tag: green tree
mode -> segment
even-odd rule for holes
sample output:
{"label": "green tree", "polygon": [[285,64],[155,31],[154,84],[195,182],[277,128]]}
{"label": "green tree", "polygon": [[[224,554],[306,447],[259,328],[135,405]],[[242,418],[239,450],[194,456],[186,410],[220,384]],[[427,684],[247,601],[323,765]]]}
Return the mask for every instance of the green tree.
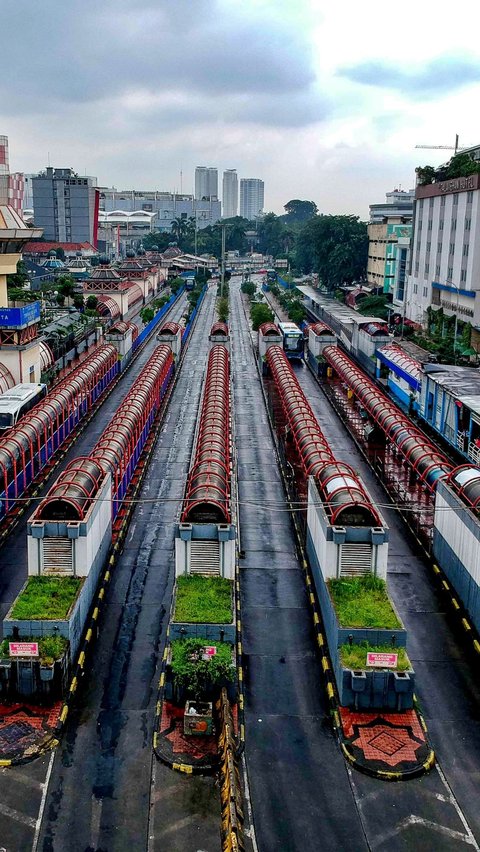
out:
{"label": "green tree", "polygon": [[75,293],[73,297],[73,301],[74,307],[78,309],[84,307],[84,298],[82,294],[80,293]]}
{"label": "green tree", "polygon": [[169,282],[169,286],[172,294],[176,294],[180,288],[184,285],[184,281],[181,277],[177,276],[177,277],[173,279]]}
{"label": "green tree", "polygon": [[435,168],[431,166],[427,165],[422,167],[418,167],[415,169],[417,176],[418,183],[422,186],[427,185],[432,183],[435,177]]}
{"label": "green tree", "polygon": [[28,273],[24,263],[21,259],[17,265],[17,269],[16,273],[11,274],[7,275],[7,287],[9,290],[13,287],[18,288],[24,288],[30,281]]}
{"label": "green tree", "polygon": [[255,303],[251,305],[250,313],[253,330],[258,330],[261,325],[266,322],[272,322],[274,318],[273,313],[268,306],[262,303]]}
{"label": "green tree", "polygon": [[296,252],[296,265],[305,273],[316,271],[323,286],[332,291],[343,284],[348,284],[365,276],[368,254],[368,239],[366,223],[360,221],[359,217],[351,215],[321,215],[311,219],[304,226],[298,236]]}
{"label": "green tree", "polygon": [[155,317],[155,312],[153,308],[149,306],[145,306],[140,312],[140,316],[144,325],[146,325]]}
{"label": "green tree", "polygon": [[257,230],[258,240],[257,247],[259,251],[265,254],[270,254],[276,257],[284,254],[288,245],[293,237],[292,232],[285,225],[281,217],[276,216],[274,213],[268,213],[257,223]]}
{"label": "green tree", "polygon": [[282,217],[286,224],[290,225],[291,224],[304,223],[319,213],[315,202],[296,199],[288,201],[284,206],[286,216]]}
{"label": "green tree", "polygon": [[255,295],[256,289],[256,287],[254,283],[250,281],[246,281],[241,284],[241,291],[245,294],[251,298]]}
{"label": "green tree", "polygon": [[86,304],[86,308],[90,310],[94,310],[96,309],[98,304],[98,297],[92,294],[87,297]]}
{"label": "green tree", "polygon": [[227,322],[229,313],[229,308],[228,299],[224,297],[218,298],[217,307],[217,311],[220,322]]}

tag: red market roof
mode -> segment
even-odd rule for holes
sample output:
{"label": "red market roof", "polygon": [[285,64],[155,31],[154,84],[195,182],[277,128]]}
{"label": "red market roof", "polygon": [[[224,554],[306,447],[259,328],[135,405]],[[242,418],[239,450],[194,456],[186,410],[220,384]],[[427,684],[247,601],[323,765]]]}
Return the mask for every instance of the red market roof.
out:
{"label": "red market roof", "polygon": [[65,253],[74,252],[89,251],[97,253],[97,249],[89,242],[41,242],[31,241],[26,244],[23,250],[23,253],[37,254],[47,254],[50,252],[61,248]]}

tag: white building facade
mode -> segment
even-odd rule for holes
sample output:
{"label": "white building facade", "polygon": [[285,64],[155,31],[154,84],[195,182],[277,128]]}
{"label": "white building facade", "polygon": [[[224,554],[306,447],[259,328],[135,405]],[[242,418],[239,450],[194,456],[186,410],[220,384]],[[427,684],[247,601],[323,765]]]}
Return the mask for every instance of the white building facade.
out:
{"label": "white building facade", "polygon": [[201,200],[206,199],[214,201],[218,201],[218,170],[214,167],[197,166],[195,170],[195,200]]}
{"label": "white building facade", "polygon": [[471,323],[474,328],[480,329],[480,174],[467,176],[416,187],[414,222],[410,258],[410,272],[407,282],[406,305],[406,316],[414,322],[424,324],[428,306],[443,308],[446,315],[457,315],[459,320]]}
{"label": "white building facade", "polygon": [[238,210],[238,180],[237,173],[235,169],[224,170],[223,176],[222,193],[222,218],[231,218],[237,216]]}
{"label": "white building facade", "polygon": [[264,204],[264,182],[260,179],[250,178],[240,179],[240,216],[253,221],[257,217],[262,215]]}

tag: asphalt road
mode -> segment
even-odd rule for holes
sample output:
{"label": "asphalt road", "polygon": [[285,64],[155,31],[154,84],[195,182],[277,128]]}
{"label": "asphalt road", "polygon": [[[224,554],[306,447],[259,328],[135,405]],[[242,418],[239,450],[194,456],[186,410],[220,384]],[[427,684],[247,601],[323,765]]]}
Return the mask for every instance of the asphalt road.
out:
{"label": "asphalt road", "polygon": [[[184,782],[173,772],[165,773],[152,756],[152,741],[158,671],[168,621],[174,574],[174,532],[188,469],[199,400],[209,346],[208,335],[214,316],[215,292],[209,292],[206,297],[199,319],[191,338],[182,369],[142,488],[142,497],[152,501],[136,507],[122,555],[117,563],[88,681],[54,761],[39,846],[44,852],[62,852],[71,848],[72,836],[78,850],[106,850],[111,851],[192,848],[192,836],[209,842],[208,851],[218,849],[220,816],[218,793],[208,780],[197,799],[175,792]],[[163,842],[168,827],[176,843]]]}
{"label": "asphalt road", "polygon": [[[186,838],[191,832],[207,839],[210,833],[218,841],[218,790],[206,811],[207,793],[197,793],[198,802],[191,801],[191,788],[182,796],[173,796],[168,791],[182,783],[173,772],[156,771],[156,783],[151,784],[151,742],[157,679],[156,666],[164,635],[172,584],[172,551],[173,523],[182,493],[206,354],[205,333],[213,316],[213,296],[209,296],[189,344],[185,372],[180,378],[145,481],[143,494],[158,501],[137,509],[120,564],[111,585],[102,632],[95,649],[96,658],[94,671],[86,675],[86,686],[72,715],[60,750],[28,765],[0,770],[0,846],[11,852],[46,849],[109,849],[156,849],[156,837],[147,838],[149,819],[159,837],[176,822],[184,827],[173,835]],[[155,339],[149,342],[58,468],[57,473],[74,457],[88,453],[115,412],[156,345]],[[26,578],[26,518],[21,521],[0,551],[2,615]],[[180,318],[186,306],[182,297],[171,319]]]}
{"label": "asphalt road", "polygon": [[389,507],[385,492],[370,469],[347,430],[331,407],[307,366],[298,366],[295,372],[325,435],[338,459],[349,463],[363,478],[374,501],[380,505],[390,530],[388,569],[388,586],[396,607],[408,630],[408,649],[416,674],[416,689],[439,765],[428,776],[400,784],[381,783],[355,772],[351,772],[351,783],[357,808],[370,848],[374,850],[433,849],[437,850],[478,849],[480,842],[480,815],[478,804],[480,793],[480,687],[473,663],[436,590],[431,572],[418,553],[418,547],[396,511]]}
{"label": "asphalt road", "polygon": [[233,366],[241,532],[241,544],[246,556],[241,562],[242,617],[246,688],[246,759],[256,839],[260,852],[282,850],[308,852],[368,849],[345,762],[333,737],[305,587],[277,465],[276,457],[237,283],[230,282],[231,326],[234,348]]}
{"label": "asphalt road", "polygon": [[[256,836],[260,852],[277,849],[413,850],[479,849],[480,828],[477,801],[479,790],[479,718],[480,694],[470,662],[438,599],[427,570],[400,518],[393,511],[386,511],[390,530],[389,586],[395,603],[410,632],[410,654],[417,672],[420,698],[440,764],[427,777],[395,785],[365,777],[345,764],[331,732],[313,637],[309,631],[310,615],[288,521],[278,512],[268,510],[269,502],[278,505],[282,489],[274,463],[274,455],[249,346],[237,339],[234,325],[234,338],[242,354],[235,359],[237,416],[242,421],[242,409],[255,415],[237,441],[240,469],[239,485],[243,526],[242,546],[246,552],[242,578],[244,646],[247,656],[247,763]],[[363,476],[375,500],[385,504],[386,496],[306,366],[295,371],[336,456],[350,463]],[[242,312],[237,295],[235,317],[241,318]]]}

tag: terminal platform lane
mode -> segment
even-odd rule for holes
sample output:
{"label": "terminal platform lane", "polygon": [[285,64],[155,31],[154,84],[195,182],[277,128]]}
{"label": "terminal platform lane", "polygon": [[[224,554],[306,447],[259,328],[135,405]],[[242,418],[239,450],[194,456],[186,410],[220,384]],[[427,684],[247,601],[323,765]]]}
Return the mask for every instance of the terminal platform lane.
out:
{"label": "terminal platform lane", "polygon": [[[46,485],[40,488],[39,497],[43,497],[63,469],[76,457],[88,455],[134,383],[136,378],[148,360],[158,343],[154,336],[147,342],[130,368],[121,378],[109,396],[96,412],[91,421],[61,461]],[[27,538],[26,529],[27,523],[36,503],[30,507],[0,548],[0,619],[3,619],[25,580],[27,576]],[[186,296],[182,295],[169,316],[176,320],[181,318],[185,310]]]}
{"label": "terminal platform lane", "polygon": [[365,830],[372,849],[400,850],[414,846],[445,851],[452,848],[477,848],[480,841],[480,814],[477,804],[480,793],[480,687],[460,639],[454,631],[434,585],[430,570],[419,556],[419,548],[396,512],[388,506],[388,498],[344,426],[328,402],[310,371],[304,366],[298,366],[295,372],[325,435],[337,457],[351,465],[362,476],[374,501],[380,504],[390,529],[388,582],[391,595],[409,634],[408,649],[417,677],[417,693],[440,768],[435,768],[425,777],[400,784],[381,784],[354,772],[352,782]]}
{"label": "terminal platform lane", "polygon": [[[258,851],[283,850],[308,852],[348,850],[362,852],[368,849],[348,778],[348,770],[332,732],[301,567],[296,557],[296,547],[274,451],[239,291],[239,281],[230,281],[231,321],[236,422],[241,532],[241,545],[246,555],[240,562],[240,573],[246,692],[246,758]],[[248,427],[243,418],[249,411]]]}
{"label": "terminal platform lane", "polygon": [[220,813],[218,790],[208,783],[197,800],[184,791],[176,800],[175,788],[180,784],[177,773],[155,769],[152,783],[152,738],[158,678],[158,663],[164,648],[174,575],[173,547],[175,526],[188,469],[199,400],[208,351],[208,333],[214,317],[215,293],[207,295],[182,368],[140,495],[150,501],[135,509],[125,546],[113,574],[92,667],[87,674],[87,690],[80,696],[65,738],[56,755],[39,849],[66,850],[73,836],[79,849],[107,849],[111,852],[168,849],[168,830],[183,827],[184,848],[220,849],[209,842],[213,835],[219,839]]}

